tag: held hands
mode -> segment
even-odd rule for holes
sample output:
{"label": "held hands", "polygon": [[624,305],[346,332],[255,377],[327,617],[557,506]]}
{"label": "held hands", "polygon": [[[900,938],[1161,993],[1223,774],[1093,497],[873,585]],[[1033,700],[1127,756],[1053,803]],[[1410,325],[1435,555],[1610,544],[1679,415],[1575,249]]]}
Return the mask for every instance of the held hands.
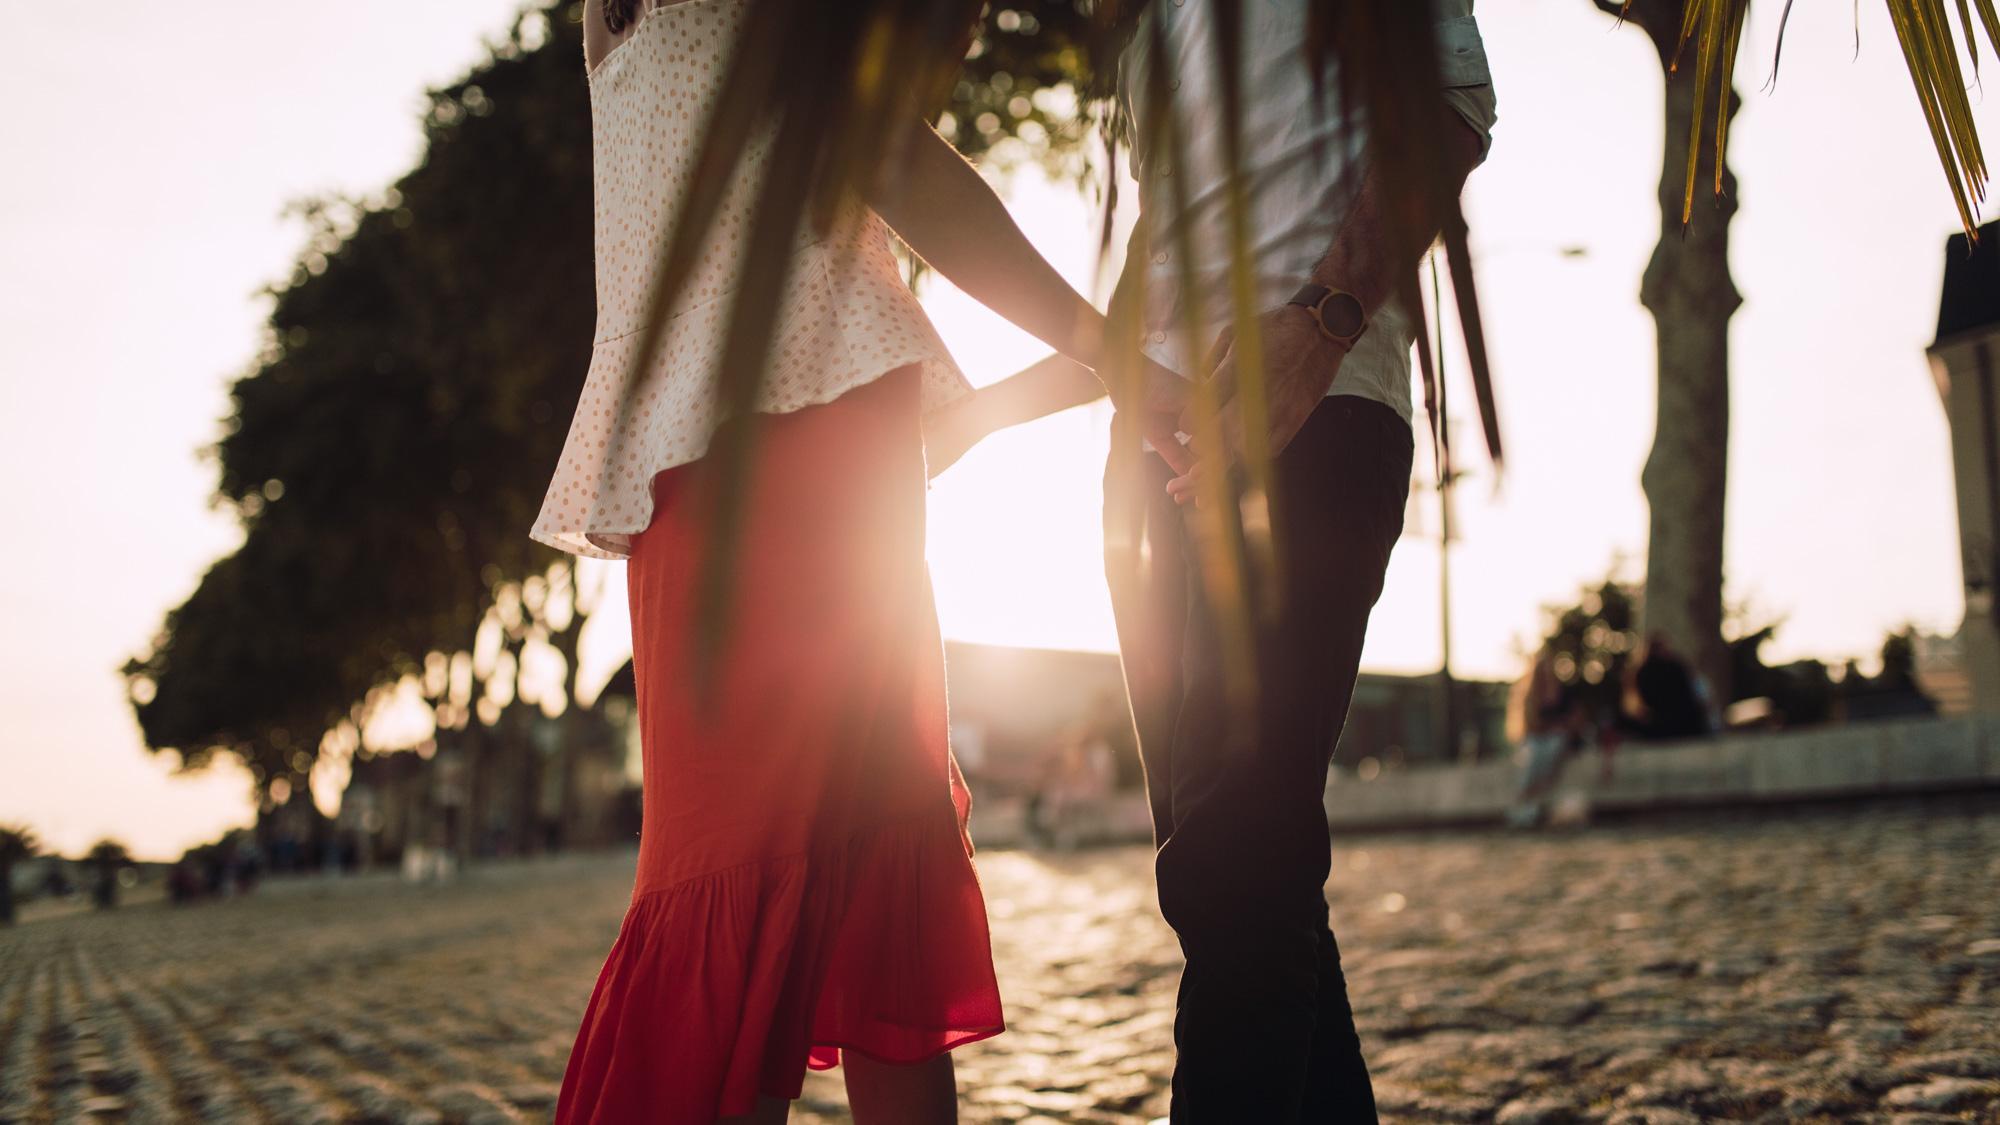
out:
{"label": "held hands", "polygon": [[[1349,349],[1323,333],[1308,309],[1288,304],[1266,311],[1257,319],[1264,352],[1265,392],[1270,413],[1266,425],[1270,457],[1277,457],[1320,403]],[[1209,472],[1225,472],[1244,455],[1247,425],[1238,393],[1237,359],[1232,330],[1225,330],[1210,352],[1208,380],[1221,421],[1222,448],[1210,449],[1194,444],[1195,464],[1190,468],[1175,467],[1181,474],[1168,483],[1168,491],[1180,505],[1195,502],[1199,485]],[[1196,406],[1188,405],[1179,416],[1176,427],[1185,433],[1197,433]]]}
{"label": "held hands", "polygon": [[[937,477],[992,433],[1100,398],[1106,389],[1089,367],[1053,355],[1000,382],[982,388],[926,416],[922,425],[929,477]],[[1143,359],[1135,393],[1125,393],[1126,378],[1110,379],[1122,388],[1116,406],[1141,420],[1143,434],[1178,475],[1193,468],[1193,454],[1182,445],[1175,432],[1191,397],[1192,383],[1151,360]]]}

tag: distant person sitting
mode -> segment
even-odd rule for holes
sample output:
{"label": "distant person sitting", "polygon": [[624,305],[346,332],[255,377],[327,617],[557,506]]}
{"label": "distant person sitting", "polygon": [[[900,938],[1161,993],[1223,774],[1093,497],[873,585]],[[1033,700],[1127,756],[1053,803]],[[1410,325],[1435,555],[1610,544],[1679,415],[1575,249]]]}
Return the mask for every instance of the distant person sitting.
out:
{"label": "distant person sitting", "polygon": [[1516,808],[1510,819],[1530,824],[1540,815],[1537,803],[1554,785],[1575,730],[1576,707],[1571,693],[1556,672],[1554,647],[1545,644],[1511,694],[1508,713],[1508,734],[1521,748],[1521,765]]}
{"label": "distant person sitting", "polygon": [[1639,657],[1628,667],[1623,727],[1639,738],[1655,740],[1687,739],[1711,736],[1718,729],[1712,692],[1704,678],[1674,650],[1663,634],[1653,633],[1648,635]]}
{"label": "distant person sitting", "polygon": [[1573,683],[1565,682],[1557,667],[1557,652],[1552,644],[1544,645],[1510,695],[1507,719],[1508,736],[1519,746],[1519,772],[1515,797],[1505,816],[1509,826],[1524,828],[1538,826],[1551,816],[1549,802],[1569,758],[1593,743],[1601,756],[1599,782],[1609,782],[1612,775],[1612,758],[1618,743],[1616,728],[1594,712]]}

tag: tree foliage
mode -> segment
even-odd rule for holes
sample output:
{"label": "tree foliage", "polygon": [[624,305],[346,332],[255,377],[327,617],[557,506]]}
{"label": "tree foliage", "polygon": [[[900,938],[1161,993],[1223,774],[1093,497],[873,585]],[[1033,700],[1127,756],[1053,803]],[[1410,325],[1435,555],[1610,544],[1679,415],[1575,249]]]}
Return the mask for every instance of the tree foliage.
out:
{"label": "tree foliage", "polygon": [[98,909],[111,909],[118,905],[120,877],[132,862],[129,852],[122,843],[108,838],[95,843],[86,856],[86,861],[93,873],[93,902]]}
{"label": "tree foliage", "polygon": [[291,279],[273,289],[269,336],[252,371],[234,384],[224,434],[213,450],[219,473],[218,501],[235,508],[246,532],[242,549],[212,567],[190,600],[172,612],[152,649],[126,668],[148,746],[179,749],[192,766],[222,751],[243,758],[260,777],[304,774],[326,730],[350,718],[372,689],[422,669],[429,654],[469,649],[498,589],[548,570],[556,555],[525,536],[558,451],[587,357],[593,318],[588,124],[577,25],[554,10],[526,14],[481,67],[430,98],[424,161],[374,201],[322,200],[301,209],[312,233]]}
{"label": "tree foliage", "polygon": [[40,841],[32,829],[19,825],[0,825],[0,925],[12,925],[16,919],[16,908],[13,890],[13,873],[16,865],[39,854],[42,850]]}
{"label": "tree foliage", "polygon": [[1114,66],[1105,58],[1113,39],[1081,0],[1033,0],[988,12],[953,88],[948,106],[939,118],[940,131],[962,152],[975,160],[992,153],[1000,159],[1036,159],[1053,175],[1081,178],[1088,173],[1086,158],[1097,122],[1091,106],[1107,92]]}

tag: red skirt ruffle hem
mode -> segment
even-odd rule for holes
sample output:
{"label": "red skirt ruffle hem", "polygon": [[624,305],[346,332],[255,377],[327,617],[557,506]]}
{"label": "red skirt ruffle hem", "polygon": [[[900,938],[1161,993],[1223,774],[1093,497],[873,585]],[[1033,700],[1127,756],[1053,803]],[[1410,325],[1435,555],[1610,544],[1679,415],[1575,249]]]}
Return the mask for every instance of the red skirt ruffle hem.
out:
{"label": "red skirt ruffle hem", "polygon": [[703,676],[694,648],[716,475],[706,460],[661,473],[654,483],[655,517],[633,544],[628,573],[645,780],[643,829],[634,898],[589,1003],[565,1075],[555,1120],[567,1123],[704,1123],[751,1111],[757,1095],[797,1098],[806,1068],[832,1068],[847,1049],[890,1063],[913,1063],[1003,1030],[983,900],[963,828],[970,801],[949,752],[941,649],[923,554],[925,483],[915,372],[900,371],[824,405],[753,420],[750,489],[731,566],[731,605],[720,662]]}

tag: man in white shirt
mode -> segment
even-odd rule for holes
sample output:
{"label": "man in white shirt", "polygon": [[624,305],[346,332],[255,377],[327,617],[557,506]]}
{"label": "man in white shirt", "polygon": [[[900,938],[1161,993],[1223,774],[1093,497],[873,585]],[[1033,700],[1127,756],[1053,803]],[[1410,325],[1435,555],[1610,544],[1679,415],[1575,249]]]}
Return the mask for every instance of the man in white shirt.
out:
{"label": "man in white shirt", "polygon": [[[1107,567],[1155,823],[1160,904],[1188,957],[1178,1003],[1173,1118],[1176,1122],[1372,1122],[1376,1112],[1322,891],[1330,869],[1330,842],[1321,794],[1350,701],[1367,622],[1401,526],[1411,469],[1411,315],[1391,299],[1424,250],[1388,217],[1393,201],[1371,170],[1369,145],[1338,107],[1339,75],[1313,80],[1304,44],[1310,0],[1243,0],[1241,161],[1275,459],[1272,509],[1282,605],[1257,631],[1254,717],[1226,699],[1223,643],[1208,607],[1187,520],[1198,476],[1229,469],[1217,452],[1183,476],[1149,453],[1135,474],[1116,456],[1106,472]],[[1125,54],[1121,82],[1135,137],[1133,164],[1150,241],[1126,267],[1146,270],[1145,352],[1174,370],[1215,381],[1239,449],[1244,418],[1234,404],[1234,353],[1213,343],[1230,323],[1226,175],[1213,11],[1208,0],[1152,0]],[[1442,155],[1456,181],[1482,159],[1495,117],[1492,87],[1470,0],[1436,0]],[[1161,154],[1147,90],[1167,92],[1183,148],[1178,163]],[[1204,336],[1183,342],[1180,327],[1190,313]],[[1427,242],[1443,216],[1417,216]]]}

